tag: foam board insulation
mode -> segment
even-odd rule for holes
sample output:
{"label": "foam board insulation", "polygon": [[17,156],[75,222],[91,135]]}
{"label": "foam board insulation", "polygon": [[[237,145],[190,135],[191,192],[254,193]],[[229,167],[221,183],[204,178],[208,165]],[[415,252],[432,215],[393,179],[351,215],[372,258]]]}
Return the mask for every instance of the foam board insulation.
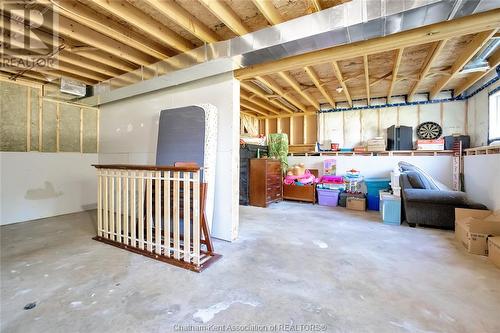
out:
{"label": "foam board insulation", "polygon": [[42,152],[57,152],[57,104],[53,102],[49,101],[43,101],[42,122],[43,123],[42,130]]}
{"label": "foam board insulation", "polygon": [[354,147],[360,144],[361,138],[361,131],[360,114],[360,110],[356,110],[348,112],[343,112],[344,116],[344,141],[342,145],[344,147]]}
{"label": "foam board insulation", "polygon": [[320,120],[320,141],[329,140],[333,142],[340,143],[342,147],[351,148],[376,136],[386,136],[386,129],[393,125],[399,126],[401,125],[413,127],[413,140],[417,140],[416,131],[417,126],[422,122],[431,121],[438,123],[443,127],[443,135],[450,135],[456,133],[467,134],[467,129],[472,124],[487,131],[487,112],[476,115],[469,105],[469,113],[465,101],[455,101],[444,103],[390,107],[375,109],[352,110],[337,112],[321,113]]}
{"label": "foam board insulation", "polygon": [[27,115],[28,107],[27,102],[29,90],[27,86],[17,85],[5,82],[0,82],[0,139],[0,151],[27,151]]}
{"label": "foam board insulation", "polygon": [[386,129],[391,126],[396,124],[397,125],[399,124],[398,113],[398,108],[396,107],[391,107],[387,108],[381,108],[380,111],[380,134],[385,137],[386,133],[385,129]]}
{"label": "foam board insulation", "polygon": [[443,122],[442,120],[443,134],[444,136],[451,135],[456,133],[461,134],[465,133],[466,115],[465,105],[466,101],[458,101],[451,103],[442,103],[443,113]]}
{"label": "foam board insulation", "polygon": [[65,104],[60,104],[60,109],[59,113],[60,117],[59,124],[59,151],[64,152],[80,152],[80,108],[76,106]]}
{"label": "foam board insulation", "polygon": [[330,140],[335,143],[343,144],[343,130],[344,126],[343,119],[343,112],[334,112],[330,113],[324,113],[320,114],[320,121],[319,125],[320,127],[320,131],[321,141],[326,140]]}
{"label": "foam board insulation", "polygon": [[364,143],[371,138],[379,136],[378,130],[379,118],[379,109],[366,109],[361,111],[360,115],[361,117],[362,134],[361,141]]}
{"label": "foam board insulation", "polygon": [[428,121],[434,122],[440,124],[441,124],[440,108],[440,104],[422,104],[424,105],[420,105],[420,120],[421,122]]}
{"label": "foam board insulation", "polygon": [[413,131],[413,140],[417,140],[416,132],[416,128],[418,125],[418,108],[415,104],[411,106],[399,107],[398,109],[399,121],[399,125],[402,126],[408,126],[412,127]]}

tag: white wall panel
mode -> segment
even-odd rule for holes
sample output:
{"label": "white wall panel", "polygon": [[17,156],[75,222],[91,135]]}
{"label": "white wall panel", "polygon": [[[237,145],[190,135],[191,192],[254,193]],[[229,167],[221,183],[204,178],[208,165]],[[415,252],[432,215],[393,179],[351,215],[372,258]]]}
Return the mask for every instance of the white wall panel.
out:
{"label": "white wall panel", "polygon": [[498,168],[500,164],[500,154],[494,154],[490,155],[484,155],[464,156],[464,172],[465,190],[469,199],[476,202],[485,204],[490,210],[500,210],[500,172]]}
{"label": "white wall panel", "polygon": [[239,82],[228,73],[196,81],[151,93],[103,105],[101,109],[100,130],[101,138],[99,159],[100,163],[124,163],[155,164],[158,129],[159,112],[164,109],[204,103],[210,103],[218,108],[218,128],[216,182],[210,186],[215,186],[214,214],[207,211],[210,221],[214,221],[211,231],[213,236],[226,240],[232,240],[237,237],[239,214],[238,210],[239,172],[239,136],[240,132],[239,103]]}
{"label": "white wall panel", "polygon": [[305,167],[314,169],[318,169],[320,174],[323,174],[323,161],[326,159],[337,159],[337,174],[341,175],[345,174],[347,170],[354,169],[360,170],[362,175],[366,177],[375,177],[388,178],[391,172],[397,165],[399,161],[406,161],[415,165],[426,171],[437,180],[450,187],[452,186],[452,156],[340,156],[336,157],[328,156],[288,156],[289,165],[304,163]]}
{"label": "white wall panel", "polygon": [[96,208],[97,179],[95,169],[91,164],[97,164],[98,154],[65,153],[11,152],[0,152],[1,203],[1,217],[0,224],[7,224],[37,219],[87,210]]}

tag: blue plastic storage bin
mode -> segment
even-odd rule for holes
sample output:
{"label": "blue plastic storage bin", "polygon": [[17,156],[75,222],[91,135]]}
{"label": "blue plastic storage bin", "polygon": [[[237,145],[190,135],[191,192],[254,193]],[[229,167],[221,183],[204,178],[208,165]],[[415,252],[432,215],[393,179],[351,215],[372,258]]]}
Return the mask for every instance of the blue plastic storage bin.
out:
{"label": "blue plastic storage bin", "polygon": [[367,204],[368,210],[374,210],[378,211],[380,207],[380,203],[379,190],[389,189],[390,179],[380,178],[366,178],[364,181],[366,185],[367,189]]}
{"label": "blue plastic storage bin", "polygon": [[367,194],[367,209],[369,210],[373,210],[378,211],[380,208],[380,200],[378,195]]}
{"label": "blue plastic storage bin", "polygon": [[387,194],[383,194],[380,200],[380,206],[381,216],[384,224],[399,225],[401,224],[401,198],[396,196]]}

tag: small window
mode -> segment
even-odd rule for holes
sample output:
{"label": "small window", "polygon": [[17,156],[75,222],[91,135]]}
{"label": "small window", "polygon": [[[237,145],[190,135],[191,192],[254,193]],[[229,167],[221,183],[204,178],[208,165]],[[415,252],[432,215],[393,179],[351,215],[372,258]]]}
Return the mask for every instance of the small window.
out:
{"label": "small window", "polygon": [[500,140],[500,90],[499,90],[489,96],[489,142],[496,140]]}

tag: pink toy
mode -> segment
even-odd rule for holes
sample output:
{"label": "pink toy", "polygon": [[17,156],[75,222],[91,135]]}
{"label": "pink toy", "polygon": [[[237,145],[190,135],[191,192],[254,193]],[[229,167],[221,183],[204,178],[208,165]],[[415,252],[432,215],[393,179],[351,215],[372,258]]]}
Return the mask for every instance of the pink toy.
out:
{"label": "pink toy", "polygon": [[295,183],[295,182],[299,182],[303,184],[311,184],[317,181],[314,175],[309,172],[311,171],[307,170],[306,169],[304,175],[300,176],[290,175],[285,176],[284,180],[284,184],[289,185],[291,185]]}
{"label": "pink toy", "polygon": [[319,183],[334,184],[343,184],[343,177],[341,176],[328,175],[324,175],[319,179]]}

